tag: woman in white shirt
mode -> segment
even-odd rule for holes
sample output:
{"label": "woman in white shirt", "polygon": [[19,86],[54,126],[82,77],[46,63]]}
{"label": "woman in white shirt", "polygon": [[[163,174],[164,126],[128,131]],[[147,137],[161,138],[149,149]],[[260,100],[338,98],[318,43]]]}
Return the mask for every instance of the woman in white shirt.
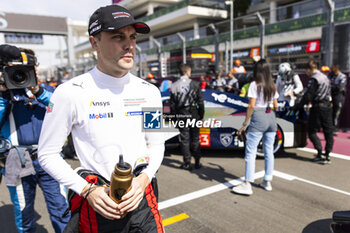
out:
{"label": "woman in white shirt", "polygon": [[263,59],[255,64],[253,73],[254,79],[250,86],[248,92],[249,104],[247,111],[245,120],[241,129],[237,131],[237,135],[241,135],[250,120],[250,124],[248,129],[245,153],[245,181],[239,185],[234,187],[232,191],[239,194],[249,195],[253,194],[251,183],[254,182],[255,163],[257,148],[260,141],[262,138],[263,143],[265,162],[265,174],[264,179],[260,184],[261,187],[268,191],[272,190],[271,182],[274,165],[273,145],[274,143],[277,127],[275,113],[272,109],[277,109],[277,104],[278,94],[277,89],[272,78],[269,64]]}

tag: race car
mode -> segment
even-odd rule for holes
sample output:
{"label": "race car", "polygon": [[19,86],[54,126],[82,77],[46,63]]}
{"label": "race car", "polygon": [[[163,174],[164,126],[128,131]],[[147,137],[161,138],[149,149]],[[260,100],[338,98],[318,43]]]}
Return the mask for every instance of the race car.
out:
{"label": "race car", "polygon": [[[212,89],[207,89],[202,91],[205,107],[205,115],[203,121],[220,122],[220,127],[200,127],[200,143],[201,147],[212,148],[243,148],[245,145],[245,141],[240,139],[239,135],[236,135],[236,131],[241,128],[245,118],[246,110],[248,106],[248,98],[243,97],[227,92],[222,92]],[[274,154],[286,148],[299,147],[303,147],[307,144],[306,124],[305,120],[300,119],[301,114],[295,114],[292,109],[289,108],[287,102],[278,102],[279,109],[276,113],[277,119],[277,127],[278,127],[274,144]],[[163,113],[166,115],[170,111],[168,102],[170,97],[170,92],[168,91],[162,93],[163,105]],[[168,134],[166,145],[174,144],[178,143],[179,130]],[[262,156],[263,152],[262,143],[260,143],[257,154]]]}

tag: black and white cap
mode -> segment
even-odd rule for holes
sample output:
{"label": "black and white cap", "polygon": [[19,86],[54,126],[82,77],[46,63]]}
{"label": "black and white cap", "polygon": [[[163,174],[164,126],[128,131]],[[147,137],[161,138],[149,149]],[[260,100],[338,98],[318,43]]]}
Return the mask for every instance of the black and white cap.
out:
{"label": "black and white cap", "polygon": [[110,5],[103,7],[101,7],[94,12],[90,18],[89,23],[89,27],[88,29],[89,35],[95,35],[101,31],[110,31],[117,30],[126,26],[133,25],[137,33],[146,34],[150,32],[150,29],[148,25],[142,22],[135,22],[135,21],[130,11],[118,5]]}

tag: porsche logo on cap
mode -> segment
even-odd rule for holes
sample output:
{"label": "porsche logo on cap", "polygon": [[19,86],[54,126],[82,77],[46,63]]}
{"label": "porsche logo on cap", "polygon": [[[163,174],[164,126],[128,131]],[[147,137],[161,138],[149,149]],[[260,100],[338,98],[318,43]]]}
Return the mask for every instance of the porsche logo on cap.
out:
{"label": "porsche logo on cap", "polygon": [[111,14],[113,15],[112,16],[116,19],[116,18],[127,17],[128,18],[132,16],[128,13],[126,12],[115,12]]}

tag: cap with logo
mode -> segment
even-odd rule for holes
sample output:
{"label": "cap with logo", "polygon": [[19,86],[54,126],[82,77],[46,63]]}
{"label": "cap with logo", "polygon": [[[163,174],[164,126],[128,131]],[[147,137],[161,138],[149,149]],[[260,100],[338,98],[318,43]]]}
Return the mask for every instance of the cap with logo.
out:
{"label": "cap with logo", "polygon": [[133,25],[137,33],[146,34],[150,32],[150,29],[148,25],[142,22],[135,22],[135,21],[130,11],[118,5],[110,5],[101,7],[94,12],[91,16],[89,22],[89,27],[88,29],[89,35],[95,35],[101,31],[112,31],[117,30],[126,26]]}

